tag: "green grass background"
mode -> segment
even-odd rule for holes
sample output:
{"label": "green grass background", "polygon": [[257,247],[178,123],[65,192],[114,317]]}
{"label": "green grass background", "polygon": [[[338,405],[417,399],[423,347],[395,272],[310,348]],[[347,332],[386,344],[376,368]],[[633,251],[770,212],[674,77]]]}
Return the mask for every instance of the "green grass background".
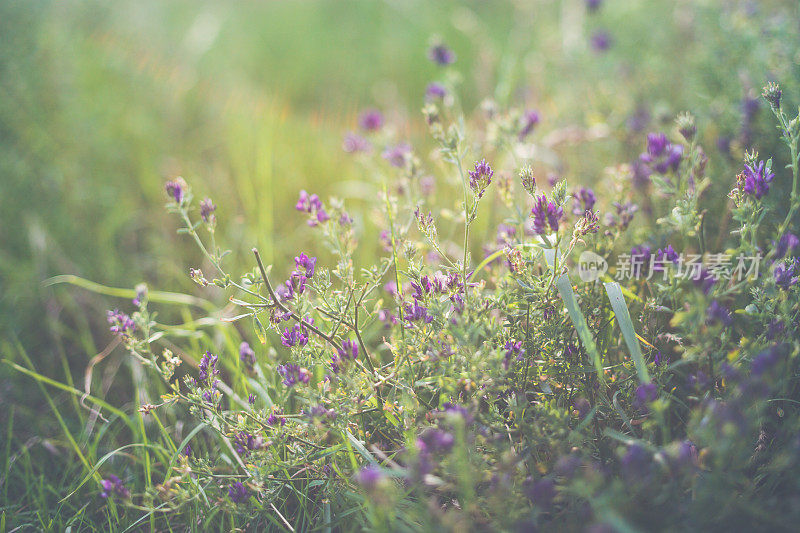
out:
{"label": "green grass background", "polygon": [[[574,185],[596,183],[607,165],[630,160],[643,148],[643,133],[630,134],[624,124],[641,105],[654,117],[649,129],[672,131],[675,113],[690,109],[697,117],[718,196],[729,188],[739,162],[715,151],[718,135],[737,136],[743,96],[755,97],[766,79],[780,79],[787,99],[797,102],[800,61],[796,1],[759,2],[607,0],[598,15],[586,14],[581,0],[476,2],[370,1],[237,2],[140,0],[136,2],[1,0],[0,7],[0,349],[5,360],[82,389],[84,368],[112,340],[104,326],[104,310],[121,301],[72,287],[44,287],[42,282],[54,275],[74,274],[107,286],[131,288],[143,280],[158,290],[195,291],[185,272],[201,260],[164,210],[164,179],[182,174],[200,195],[210,195],[219,207],[220,240],[233,249],[232,270],[251,267],[247,250],[258,245],[269,263],[282,264],[302,249],[313,249],[310,232],[292,210],[300,188],[347,198],[356,211],[375,201],[362,168],[340,149],[343,133],[355,128],[358,112],[366,107],[382,108],[400,137],[414,141],[423,155],[429,146],[419,111],[426,85],[443,73],[425,57],[434,36],[442,37],[456,52],[462,107],[471,114],[485,97],[540,110],[543,131],[607,125],[609,134],[594,142],[559,145],[555,169]],[[0,423],[6,436],[0,455],[5,464],[0,503],[23,523],[58,528],[82,512],[80,502],[57,503],[107,450],[144,438],[135,409],[135,394],[143,379],[117,351],[104,364],[105,377],[94,376],[93,392],[121,409],[132,423],[97,433],[75,395],[48,385],[46,390],[8,364],[0,365]],[[614,38],[610,52],[600,55],[587,46],[591,33],[605,28]],[[367,232],[358,259],[368,263],[381,249]],[[763,106],[753,128],[764,134],[773,128]],[[758,148],[768,154],[777,143]]]}

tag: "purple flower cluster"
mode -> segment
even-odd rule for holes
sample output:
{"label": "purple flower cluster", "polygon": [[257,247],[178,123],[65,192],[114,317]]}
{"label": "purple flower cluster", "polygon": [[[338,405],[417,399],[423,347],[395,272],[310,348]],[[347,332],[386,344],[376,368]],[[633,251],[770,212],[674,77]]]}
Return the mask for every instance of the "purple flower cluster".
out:
{"label": "purple flower cluster", "polygon": [[593,49],[598,52],[605,52],[610,48],[612,44],[612,40],[611,36],[607,31],[603,30],[599,30],[593,34],[590,40]]}
{"label": "purple flower cluster", "polygon": [[449,65],[455,62],[456,57],[453,51],[444,44],[443,43],[439,43],[429,48],[428,55],[429,59],[435,63],[441,66]]}
{"label": "purple flower cluster", "polygon": [[399,168],[405,167],[406,163],[409,159],[411,154],[411,148],[409,144],[405,143],[401,143],[392,147],[387,147],[382,154],[383,158],[388,161],[390,165]]}
{"label": "purple flower cluster", "polygon": [[364,467],[354,476],[354,480],[365,490],[369,492],[374,492],[385,477],[381,470],[378,466],[370,464]]}
{"label": "purple flower cluster", "polygon": [[624,203],[616,202],[613,203],[616,213],[616,215],[609,214],[607,223],[611,226],[619,226],[620,230],[625,230],[633,220],[634,215],[638,210],[638,205],[628,201]]}
{"label": "purple flower cluster", "polygon": [[213,203],[210,198],[206,198],[200,202],[200,214],[203,221],[208,224],[214,222],[214,214],[216,207]]}
{"label": "purple flower cluster", "polygon": [[307,224],[312,227],[329,220],[330,216],[326,212],[320,199],[316,194],[309,195],[305,190],[301,190],[295,208],[296,210],[308,213],[310,216]]}
{"label": "purple flower cluster", "polygon": [[376,109],[368,109],[361,114],[359,118],[359,126],[366,131],[377,131],[384,125],[384,118],[380,111]]}
{"label": "purple flower cluster", "polygon": [[763,160],[754,166],[747,164],[740,176],[743,182],[743,191],[747,194],[753,196],[757,199],[761,199],[769,191],[769,184],[775,176],[767,166]]}
{"label": "purple flower cluster", "polygon": [[238,431],[233,438],[233,443],[237,453],[242,457],[247,458],[251,453],[251,452],[262,448],[264,444],[262,437],[257,437],[245,431]]}
{"label": "purple flower cluster", "polygon": [[642,170],[648,176],[653,172],[661,174],[665,174],[669,171],[677,171],[683,155],[683,146],[676,144],[671,144],[664,133],[651,133],[647,135],[647,151],[639,156],[639,160],[642,164]]}
{"label": "purple flower cluster", "polygon": [[283,365],[279,365],[277,368],[278,373],[283,377],[283,384],[288,387],[292,387],[299,383],[307,384],[310,380],[310,375],[308,370],[295,364],[287,364]]}
{"label": "purple flower cluster", "polygon": [[341,365],[349,361],[354,361],[357,359],[359,352],[359,348],[357,342],[349,339],[343,341],[341,347],[337,349],[337,353],[332,356],[330,365],[333,372],[338,374],[341,370]]}
{"label": "purple flower cluster", "polygon": [[505,353],[503,364],[504,368],[508,368],[512,359],[514,359],[518,361],[522,360],[525,354],[525,349],[521,346],[523,345],[522,341],[516,341],[510,340],[505,343],[504,347]]}
{"label": "purple flower cluster", "polygon": [[433,317],[428,314],[428,308],[420,305],[419,300],[415,299],[413,305],[409,303],[405,303],[403,306],[403,313],[404,317],[409,324],[420,322],[427,325],[433,321]]}
{"label": "purple flower cluster", "polygon": [[787,290],[794,285],[798,283],[800,271],[800,258],[795,258],[793,261],[785,260],[776,264],[773,270],[773,274],[776,284],[777,285],[784,290]]}
{"label": "purple flower cluster", "polygon": [[365,138],[353,132],[350,132],[345,135],[342,146],[343,150],[348,153],[367,152],[372,149],[372,144]]}
{"label": "purple flower cluster", "polygon": [[284,412],[279,408],[274,408],[273,412],[270,415],[267,419],[267,424],[270,426],[274,426],[278,425],[283,426],[286,424],[286,418],[280,415]]}
{"label": "purple flower cluster", "polygon": [[720,324],[727,327],[731,325],[733,321],[730,311],[722,305],[717,300],[713,300],[706,311],[706,324],[713,325]]}
{"label": "purple flower cluster", "polygon": [[592,189],[584,187],[581,187],[574,195],[575,200],[574,200],[572,212],[576,215],[581,215],[587,211],[592,211],[597,199]]}
{"label": "purple flower cluster", "polygon": [[602,0],[586,0],[586,5],[587,9],[591,12],[597,11],[600,7],[602,2]]}
{"label": "purple flower cluster", "polygon": [[248,368],[252,368],[255,364],[256,360],[256,356],[255,352],[249,344],[245,341],[242,341],[239,347],[239,353],[241,362]]}
{"label": "purple flower cluster", "polygon": [[106,499],[112,496],[114,496],[125,499],[130,498],[130,491],[125,486],[118,476],[112,474],[108,478],[101,481],[102,491],[100,494],[101,497]]}
{"label": "purple flower cluster", "polygon": [[480,161],[476,161],[473,170],[468,171],[470,189],[476,194],[478,198],[482,197],[487,187],[491,184],[493,175],[493,170],[484,158]]}
{"label": "purple flower cluster", "polygon": [[124,338],[128,338],[135,331],[135,324],[130,316],[116,309],[112,311],[107,311],[107,320],[110,325],[109,329],[111,332]]}
{"label": "purple flower cluster", "polygon": [[301,295],[305,290],[306,284],[309,279],[313,277],[317,260],[316,257],[309,257],[301,253],[300,256],[295,257],[295,268],[290,275],[289,279],[285,281],[284,286],[281,291],[281,297],[287,299],[292,299],[297,295]]}
{"label": "purple flower cluster", "polygon": [[657,399],[658,395],[658,386],[654,383],[643,383],[637,387],[634,396],[633,404],[640,412],[645,413],[648,411],[648,405]]}
{"label": "purple flower cluster", "polygon": [[[289,347],[297,346],[301,347],[306,345],[308,343],[309,337],[306,327],[302,324],[299,323],[290,328],[286,328],[281,335],[281,341],[284,346]],[[313,322],[313,319],[306,319],[309,323]]]}
{"label": "purple flower cluster", "polygon": [[183,202],[187,188],[188,187],[186,183],[183,179],[179,177],[174,180],[169,181],[165,184],[165,188],[166,192],[177,204],[181,204]]}
{"label": "purple flower cluster", "polygon": [[415,300],[422,300],[432,294],[461,293],[464,289],[464,285],[459,274],[455,272],[446,275],[439,271],[430,276],[426,275],[421,276],[418,284],[415,280],[411,282],[411,288],[413,291],[413,296]]}
{"label": "purple flower cluster", "polygon": [[246,487],[242,483],[237,481],[230,485],[228,489],[228,495],[232,502],[237,504],[244,503],[249,499],[251,495]]}
{"label": "purple flower cluster", "polygon": [[783,258],[787,253],[792,254],[800,245],[800,239],[794,234],[787,232],[782,235],[778,241],[777,245],[773,244],[776,246],[775,251],[776,258]]}
{"label": "purple flower cluster", "polygon": [[563,209],[547,199],[546,195],[542,192],[535,200],[535,204],[531,211],[534,222],[534,232],[540,235],[546,234],[549,228],[553,232],[558,231],[559,222],[563,216]]}
{"label": "purple flower cluster", "polygon": [[521,128],[518,135],[519,140],[521,141],[531,133],[539,122],[540,121],[540,117],[537,111],[533,110],[526,110],[523,114],[522,119],[522,123]]}
{"label": "purple flower cluster", "polygon": [[427,86],[425,94],[427,100],[431,101],[432,100],[440,99],[444,98],[447,94],[447,90],[444,85],[437,82],[432,82]]}
{"label": "purple flower cluster", "polygon": [[[670,261],[674,264],[678,264],[680,258],[678,253],[674,249],[671,245],[667,245],[667,247],[657,250],[655,256],[656,260],[656,264],[661,263],[663,264],[664,261]],[[660,269],[664,268],[660,265],[654,267],[654,269]]]}
{"label": "purple flower cluster", "polygon": [[218,360],[218,356],[213,354],[209,351],[206,351],[202,357],[198,367],[198,376],[195,382],[200,386],[207,386],[212,385],[214,376],[218,375],[219,371],[216,367]]}
{"label": "purple flower cluster", "polygon": [[332,422],[337,418],[337,414],[335,410],[326,408],[324,405],[318,404],[305,411],[306,416],[313,422],[318,421],[323,422]]}

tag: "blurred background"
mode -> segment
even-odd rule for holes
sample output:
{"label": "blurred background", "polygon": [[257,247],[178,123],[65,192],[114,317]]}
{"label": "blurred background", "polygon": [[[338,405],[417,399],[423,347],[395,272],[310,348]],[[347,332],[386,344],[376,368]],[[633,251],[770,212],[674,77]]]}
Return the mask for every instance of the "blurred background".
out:
{"label": "blurred background", "polygon": [[[597,129],[606,133],[591,141],[559,144],[554,170],[574,185],[596,183],[607,166],[632,161],[642,149],[648,131],[674,132],[675,114],[690,110],[696,117],[714,183],[711,194],[724,200],[753,137],[772,139],[757,148],[764,153],[780,153],[770,111],[757,97],[767,80],[780,80],[787,102],[797,102],[800,73],[800,24],[797,1],[677,0],[669,2],[654,0],[542,0],[482,2],[426,1],[309,1],[295,2],[1,0],[0,9],[0,356],[20,364],[27,355],[38,372],[80,388],[87,363],[110,343],[104,312],[121,301],[67,285],[47,286],[42,282],[56,275],[73,274],[106,286],[132,288],[141,281],[159,290],[197,292],[186,272],[201,261],[196,249],[175,232],[178,222],[165,212],[164,181],[180,174],[192,184],[197,197],[209,195],[218,206],[219,240],[234,251],[228,264],[232,272],[250,268],[248,249],[259,245],[270,262],[279,262],[312,245],[310,232],[293,210],[299,189],[346,198],[356,211],[375,198],[362,169],[342,148],[343,135],[357,128],[357,115],[366,108],[380,108],[398,137],[424,153],[430,143],[421,113],[426,85],[448,75],[467,114],[479,113],[484,100],[539,111],[542,132]],[[27,423],[14,431],[14,448],[35,435],[45,438],[60,433],[38,389],[8,365],[0,365],[0,422],[6,427],[10,404]],[[447,74],[427,58],[427,49],[439,39],[452,48],[458,60]],[[359,255],[366,262],[381,250],[376,236],[366,227]],[[105,392],[110,403],[125,406],[132,394],[122,385]]]}

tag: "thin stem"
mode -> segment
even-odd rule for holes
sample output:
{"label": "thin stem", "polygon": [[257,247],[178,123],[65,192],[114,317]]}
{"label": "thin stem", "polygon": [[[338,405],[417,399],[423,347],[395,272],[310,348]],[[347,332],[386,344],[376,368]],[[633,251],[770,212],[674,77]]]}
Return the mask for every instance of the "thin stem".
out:
{"label": "thin stem", "polygon": [[459,173],[461,179],[464,199],[464,214],[465,218],[464,241],[464,250],[462,267],[463,271],[463,279],[467,280],[467,263],[469,243],[470,213],[466,180],[466,177],[463,171],[460,156],[456,156],[455,160]]}
{"label": "thin stem", "polygon": [[309,329],[325,340],[338,350],[341,350],[341,346],[330,336],[320,330],[315,326],[305,321],[293,311],[280,302],[269,281],[260,255],[257,249],[253,248],[252,250],[254,254],[266,288],[275,305],[283,311],[290,314],[291,317],[305,327]]}

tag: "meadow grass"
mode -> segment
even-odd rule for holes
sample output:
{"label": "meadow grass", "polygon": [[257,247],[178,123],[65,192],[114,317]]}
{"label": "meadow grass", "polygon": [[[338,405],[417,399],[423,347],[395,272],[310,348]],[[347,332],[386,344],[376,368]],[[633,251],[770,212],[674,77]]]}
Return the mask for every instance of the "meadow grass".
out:
{"label": "meadow grass", "polygon": [[[321,2],[252,4],[161,2],[3,2],[0,6],[0,139],[0,213],[0,318],[3,394],[0,422],[3,428],[0,529],[169,529],[172,523],[197,531],[254,527],[244,516],[209,509],[198,486],[196,499],[176,505],[152,502],[137,509],[98,504],[97,487],[103,467],[126,473],[125,481],[146,491],[166,482],[188,436],[200,454],[226,445],[209,427],[183,427],[185,416],[177,409],[144,419],[136,409],[168,391],[116,346],[104,325],[104,310],[132,295],[137,282],[179,293],[195,290],[185,271],[202,260],[164,209],[163,180],[182,174],[220,206],[220,236],[232,250],[231,270],[251,269],[250,248],[259,247],[266,262],[285,274],[296,251],[314,248],[308,228],[290,221],[299,189],[345,198],[355,211],[370,212],[381,190],[341,148],[344,132],[356,128],[357,114],[366,107],[380,107],[422,151],[435,149],[419,112],[426,85],[440,74],[424,56],[434,34],[443,37],[458,54],[460,106],[469,114],[489,95],[501,106],[523,100],[539,110],[553,133],[537,159],[577,184],[605,183],[605,166],[634,158],[643,148],[642,134],[625,126],[640,106],[648,110],[651,128],[669,125],[678,111],[692,110],[708,148],[720,137],[734,136],[733,155],[707,150],[715,176],[735,176],[743,148],[736,139],[740,132],[742,98],[755,98],[767,74],[779,77],[786,96],[798,96],[797,34],[790,17],[770,19],[768,39],[739,9],[714,1],[668,3],[639,1],[609,2],[596,17],[581,16],[582,2],[480,3]],[[207,349],[223,346],[231,353],[253,333],[220,320],[226,302],[221,292],[208,291],[196,302],[151,299],[184,346],[167,345],[190,361]],[[277,493],[261,527],[284,528],[280,511],[297,518],[296,530],[309,529],[316,520],[310,480]],[[776,168],[787,161],[764,107],[750,126],[764,153],[776,153]],[[343,522],[366,511],[360,495],[337,493],[336,518]],[[596,28],[610,29],[615,43],[607,54],[593,53],[586,39]],[[225,359],[233,394],[242,394],[252,386],[235,359]],[[360,266],[373,263],[381,252],[378,240],[362,244],[354,258]],[[474,243],[485,241],[497,221],[484,212],[473,233]],[[793,2],[768,2],[766,13],[797,13]],[[453,189],[443,185],[436,197],[454,211]],[[71,273],[98,286],[72,278],[45,285],[45,280]],[[719,180],[710,189],[724,196],[730,182]],[[366,220],[363,234],[377,235],[377,226]]]}

